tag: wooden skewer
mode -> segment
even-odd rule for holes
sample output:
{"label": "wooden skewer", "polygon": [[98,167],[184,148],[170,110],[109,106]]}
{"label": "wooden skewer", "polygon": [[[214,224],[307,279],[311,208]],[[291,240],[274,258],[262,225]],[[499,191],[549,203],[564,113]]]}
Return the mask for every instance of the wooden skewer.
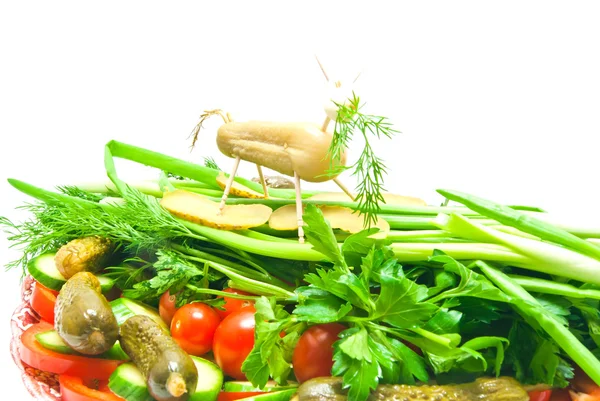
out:
{"label": "wooden skewer", "polygon": [[328,117],[326,117],[321,129],[324,132],[326,132],[329,125],[331,121],[332,120]]}
{"label": "wooden skewer", "polygon": [[265,198],[266,200],[269,197],[267,185],[263,174],[262,168],[260,165],[256,164],[260,180],[263,190]]}
{"label": "wooden skewer", "polygon": [[235,159],[233,168],[231,173],[226,184],[222,198],[220,203],[218,215],[221,215],[223,209],[224,209],[226,202],[229,193],[235,177],[241,158],[239,155]]}
{"label": "wooden skewer", "polygon": [[338,187],[349,196],[352,201],[355,201],[355,199],[351,191],[336,177],[333,180]]}
{"label": "wooden skewer", "polygon": [[300,178],[294,170],[294,174],[296,197],[296,210],[297,214],[298,236],[299,244],[303,244],[305,241],[304,237],[303,224],[303,208],[301,192],[300,183]]}

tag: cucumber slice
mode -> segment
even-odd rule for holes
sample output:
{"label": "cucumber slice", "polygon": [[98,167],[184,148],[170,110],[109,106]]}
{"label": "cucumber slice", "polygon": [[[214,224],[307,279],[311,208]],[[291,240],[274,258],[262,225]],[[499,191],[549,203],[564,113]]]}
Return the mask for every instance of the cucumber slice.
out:
{"label": "cucumber slice", "polygon": [[31,276],[37,281],[46,287],[53,290],[59,291],[67,280],[61,274],[56,267],[54,259],[55,253],[48,253],[46,254],[40,255],[30,260],[27,265],[27,268]]}
{"label": "cucumber slice", "polygon": [[229,381],[224,384],[223,391],[228,392],[270,392],[279,391],[297,388],[299,384],[294,382],[289,382],[288,385],[282,386],[278,385],[275,381],[272,380],[267,382],[266,386],[263,389],[253,386],[251,382],[245,381]]}
{"label": "cucumber slice", "polygon": [[219,367],[214,363],[206,359],[194,356],[191,357],[195,364],[198,371],[198,383],[194,394],[190,395],[189,401],[213,401],[217,400],[220,391],[223,384],[223,374]]}
{"label": "cucumber slice", "polygon": [[159,315],[158,310],[142,303],[128,298],[118,298],[110,302],[115,317],[119,325],[123,324],[129,318],[136,315],[143,315],[147,316],[159,324],[168,334],[169,328]]}
{"label": "cucumber slice", "polygon": [[147,387],[146,380],[137,367],[132,363],[126,363],[119,366],[112,374],[109,379],[108,386],[112,392],[128,401],[153,401],[154,399],[150,395]]}
{"label": "cucumber slice", "polygon": [[238,401],[289,401],[292,397],[297,391],[296,387],[291,389],[283,390],[282,391],[268,392],[264,394],[257,395],[241,399]]}
{"label": "cucumber slice", "polygon": [[113,288],[115,284],[114,280],[104,275],[98,275],[96,276],[100,284],[102,293],[105,294],[109,292]]}
{"label": "cucumber slice", "polygon": [[[149,401],[153,400],[148,391],[146,381],[139,369],[132,363],[126,363],[119,366],[111,376],[108,385],[112,392],[128,401]],[[205,359],[193,356],[191,356],[195,364],[198,371],[198,383],[195,392],[189,396],[189,401],[216,401],[223,383],[223,374],[217,365]]]}
{"label": "cucumber slice", "polygon": [[[65,343],[55,330],[51,330],[39,333],[35,335],[37,341],[45,348],[63,354],[82,355],[74,350]],[[123,360],[125,361],[130,359],[122,349],[118,341],[112,348],[98,356],[93,356],[85,355],[85,357],[118,360]]]}
{"label": "cucumber slice", "polygon": [[[30,260],[27,266],[27,268],[31,276],[37,281],[46,287],[53,290],[59,291],[66,282],[67,280],[58,270],[54,261],[55,253],[48,253],[46,254],[40,255]],[[115,283],[113,279],[103,275],[96,275],[100,283],[102,293],[105,294],[113,288]]]}

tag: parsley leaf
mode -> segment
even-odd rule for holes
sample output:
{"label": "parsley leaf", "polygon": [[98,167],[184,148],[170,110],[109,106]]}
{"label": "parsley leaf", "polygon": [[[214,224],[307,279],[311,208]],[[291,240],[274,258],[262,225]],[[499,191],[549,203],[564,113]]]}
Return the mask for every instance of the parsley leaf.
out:
{"label": "parsley leaf", "polygon": [[307,204],[303,216],[303,220],[305,224],[304,228],[304,232],[308,240],[315,250],[323,254],[337,266],[345,270],[349,269],[343,256],[334,234],[329,223],[324,217],[321,210],[316,206],[312,204]]}

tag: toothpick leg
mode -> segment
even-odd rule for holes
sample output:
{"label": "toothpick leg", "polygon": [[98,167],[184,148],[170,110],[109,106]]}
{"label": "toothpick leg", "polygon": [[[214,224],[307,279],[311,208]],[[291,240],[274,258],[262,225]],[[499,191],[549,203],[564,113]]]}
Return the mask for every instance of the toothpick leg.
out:
{"label": "toothpick leg", "polygon": [[336,183],[339,188],[349,196],[352,201],[355,201],[355,199],[353,195],[349,189],[338,179],[340,178],[335,178],[333,181]]}
{"label": "toothpick leg", "polygon": [[265,197],[266,200],[269,197],[267,185],[263,174],[262,168],[260,165],[256,164],[260,180],[261,184],[262,184],[263,190]]}
{"label": "toothpick leg", "polygon": [[299,243],[303,244],[305,242],[304,238],[303,223],[303,209],[300,184],[300,179],[297,173],[294,170],[294,175],[296,195],[296,207],[297,215],[298,233]]}
{"label": "toothpick leg", "polygon": [[237,156],[234,162],[234,165],[231,173],[226,184],[219,208],[219,215],[221,214],[224,207],[225,207],[226,201],[237,171],[241,159],[240,156]]}
{"label": "toothpick leg", "polygon": [[327,132],[327,129],[331,121],[332,120],[328,117],[325,118],[327,119],[325,119],[321,129],[323,132]]}

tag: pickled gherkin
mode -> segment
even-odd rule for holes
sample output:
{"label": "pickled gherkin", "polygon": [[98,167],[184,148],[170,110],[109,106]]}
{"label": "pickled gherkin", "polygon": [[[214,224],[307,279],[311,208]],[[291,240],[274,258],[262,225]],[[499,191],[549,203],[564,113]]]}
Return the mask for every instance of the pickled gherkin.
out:
{"label": "pickled gherkin", "polygon": [[86,237],[73,240],[62,246],[56,254],[55,259],[56,268],[67,280],[77,273],[86,271],[94,273],[99,271],[105,267],[112,254],[113,247],[111,243],[108,239],[94,236],[92,237]]}
{"label": "pickled gherkin", "polygon": [[[525,389],[515,379],[508,377],[501,377],[497,378],[480,378],[471,383],[447,385],[380,385],[369,396],[368,401],[529,401],[529,396]],[[342,378],[336,377],[323,377],[309,380],[300,386],[295,401],[348,401],[347,391],[343,389]]]}

